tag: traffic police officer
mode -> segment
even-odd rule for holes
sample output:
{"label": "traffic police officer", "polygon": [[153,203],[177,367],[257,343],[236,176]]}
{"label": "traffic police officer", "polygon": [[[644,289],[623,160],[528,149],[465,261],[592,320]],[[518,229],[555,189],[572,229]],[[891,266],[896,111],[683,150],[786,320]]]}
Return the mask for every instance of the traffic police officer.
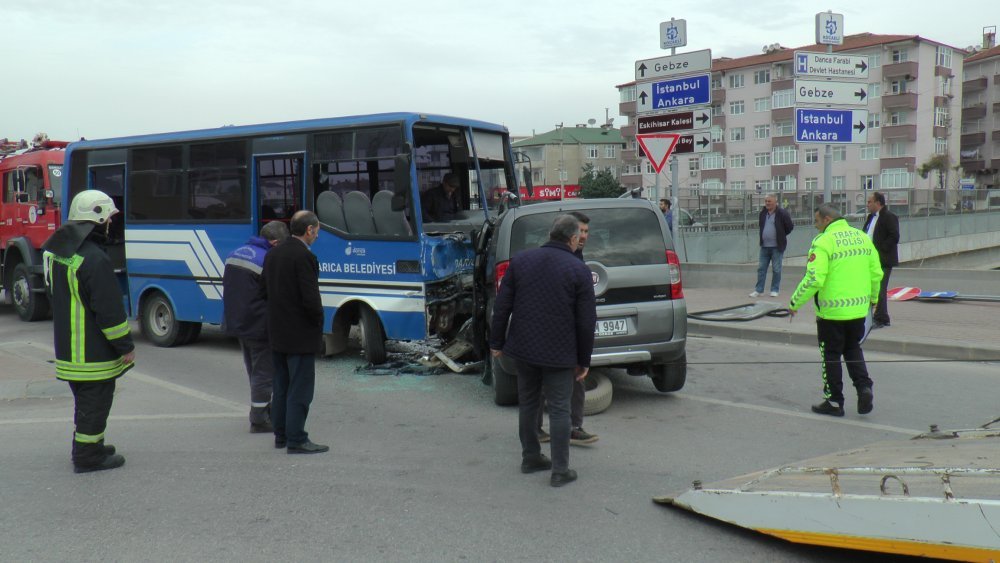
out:
{"label": "traffic police officer", "polygon": [[85,190],[73,198],[68,214],[68,221],[55,232],[43,246],[46,283],[51,288],[57,378],[68,382],[74,395],[75,404],[72,458],[76,474],[111,469],[124,465],[124,457],[115,453],[115,448],[104,443],[106,425],[113,399],[115,380],[134,365],[134,346],[123,303],[123,296],[111,262],[104,250],[112,217],[118,210],[109,196],[99,190]]}
{"label": "traffic police officer", "polygon": [[858,413],[867,415],[873,408],[872,381],[869,376],[860,343],[865,332],[865,317],[877,303],[882,273],[878,254],[869,238],[864,232],[850,226],[835,208],[824,203],[815,211],[815,226],[821,232],[812,241],[804,277],[792,295],[789,306],[792,316],[812,297],[815,305],[819,347],[823,360],[824,401],[811,407],[813,412],[835,416],[844,416],[844,402],[841,361],[841,355],[847,363],[847,370],[858,393]]}

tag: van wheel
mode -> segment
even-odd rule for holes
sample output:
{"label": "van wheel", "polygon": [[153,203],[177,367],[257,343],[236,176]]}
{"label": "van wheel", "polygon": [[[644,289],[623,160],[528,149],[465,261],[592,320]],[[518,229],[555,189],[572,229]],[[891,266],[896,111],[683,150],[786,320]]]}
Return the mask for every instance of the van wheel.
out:
{"label": "van wheel", "polygon": [[13,304],[18,314],[23,321],[32,322],[47,318],[49,311],[49,302],[45,293],[32,291],[32,277],[26,264],[20,262],[14,269],[8,286]]}
{"label": "van wheel", "polygon": [[160,347],[172,347],[184,343],[184,338],[190,330],[185,325],[189,323],[183,323],[177,320],[175,312],[170,302],[162,293],[157,292],[150,295],[144,300],[140,325],[141,332],[153,344]]}
{"label": "van wheel", "polygon": [[610,380],[604,373],[595,373],[591,371],[583,382],[586,390],[583,412],[584,416],[589,416],[601,413],[608,409],[612,403],[613,397],[613,388]]}
{"label": "van wheel", "polygon": [[364,352],[365,359],[372,364],[377,365],[385,363],[387,357],[385,345],[385,337],[381,322],[376,312],[369,307],[362,305],[359,320],[361,336],[361,342]]}
{"label": "van wheel", "polygon": [[490,362],[495,404],[502,406],[516,405],[518,401],[516,375],[505,371],[501,364],[500,359],[491,355]]}
{"label": "van wheel", "polygon": [[649,375],[656,389],[661,392],[673,392],[682,389],[686,381],[686,373],[687,369],[686,356],[686,352],[669,364],[654,364],[650,366]]}

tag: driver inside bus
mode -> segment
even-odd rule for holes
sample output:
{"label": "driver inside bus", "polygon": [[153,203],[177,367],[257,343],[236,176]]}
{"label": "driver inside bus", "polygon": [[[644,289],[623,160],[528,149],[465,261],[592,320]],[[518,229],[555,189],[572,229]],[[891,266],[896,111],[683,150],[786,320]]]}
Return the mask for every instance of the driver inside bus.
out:
{"label": "driver inside bus", "polygon": [[458,191],[460,184],[458,175],[450,172],[445,174],[439,185],[424,192],[421,198],[421,204],[423,212],[423,221],[428,222],[446,222],[454,220],[461,207]]}

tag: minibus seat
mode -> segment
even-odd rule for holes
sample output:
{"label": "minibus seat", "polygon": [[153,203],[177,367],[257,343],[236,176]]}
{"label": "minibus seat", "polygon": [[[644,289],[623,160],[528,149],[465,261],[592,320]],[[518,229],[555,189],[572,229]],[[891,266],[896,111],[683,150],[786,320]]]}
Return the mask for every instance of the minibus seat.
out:
{"label": "minibus seat", "polygon": [[412,231],[409,224],[406,219],[403,211],[393,211],[392,204],[393,193],[389,190],[380,190],[375,195],[372,202],[372,211],[377,233],[381,235],[387,235],[403,237],[407,237],[411,235]]}
{"label": "minibus seat", "polygon": [[362,235],[372,235],[377,234],[377,232],[372,214],[371,203],[368,196],[364,192],[356,191],[350,191],[344,197],[344,213],[347,225],[347,229],[351,234]]}
{"label": "minibus seat", "polygon": [[318,195],[316,205],[316,211],[319,221],[329,226],[347,232],[347,227],[344,211],[344,205],[339,194],[331,191],[324,191]]}

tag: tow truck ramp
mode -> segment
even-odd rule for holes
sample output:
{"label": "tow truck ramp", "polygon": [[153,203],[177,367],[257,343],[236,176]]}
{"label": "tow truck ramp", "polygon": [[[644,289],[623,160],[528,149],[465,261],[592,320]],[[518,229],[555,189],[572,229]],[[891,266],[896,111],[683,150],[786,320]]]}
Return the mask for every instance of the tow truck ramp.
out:
{"label": "tow truck ramp", "polygon": [[704,485],[696,481],[691,489],[678,495],[653,498],[654,502],[679,507],[696,513],[793,542],[823,546],[962,561],[1000,561],[1000,430],[989,428],[995,421],[978,429],[941,432],[932,426],[931,431],[908,440],[886,441],[843,452],[835,453],[772,469]]}

